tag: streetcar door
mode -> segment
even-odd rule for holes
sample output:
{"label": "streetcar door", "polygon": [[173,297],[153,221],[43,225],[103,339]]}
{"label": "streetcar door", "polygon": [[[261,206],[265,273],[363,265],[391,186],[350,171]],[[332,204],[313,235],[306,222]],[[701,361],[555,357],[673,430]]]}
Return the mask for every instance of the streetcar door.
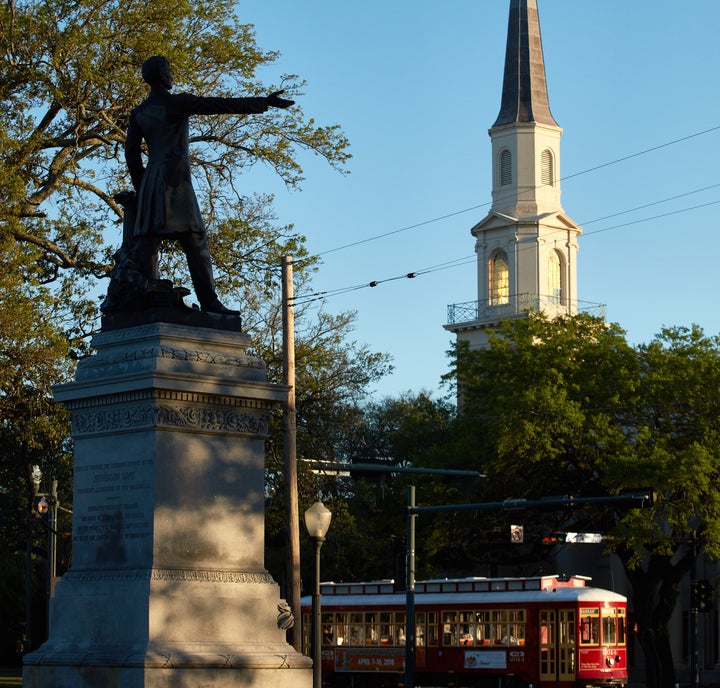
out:
{"label": "streetcar door", "polygon": [[574,681],[575,677],[575,642],[575,609],[547,609],[540,610],[539,677],[541,682]]}

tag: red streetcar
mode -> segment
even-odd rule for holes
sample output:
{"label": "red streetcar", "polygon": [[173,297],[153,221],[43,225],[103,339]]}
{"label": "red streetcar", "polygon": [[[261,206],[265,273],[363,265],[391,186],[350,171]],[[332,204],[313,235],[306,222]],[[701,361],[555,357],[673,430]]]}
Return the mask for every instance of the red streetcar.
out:
{"label": "red streetcar", "polygon": [[[472,686],[552,688],[580,688],[600,686],[623,686],[627,683],[626,598],[618,593],[587,586],[588,577],[545,576],[522,578],[472,578],[417,581],[415,591],[416,648],[415,659],[415,681],[418,686]],[[322,666],[323,684],[337,688],[376,688],[402,685],[405,653],[405,593],[396,591],[392,580],[363,583],[327,583],[322,585]],[[304,649],[309,655],[311,636],[311,597],[302,598]]]}

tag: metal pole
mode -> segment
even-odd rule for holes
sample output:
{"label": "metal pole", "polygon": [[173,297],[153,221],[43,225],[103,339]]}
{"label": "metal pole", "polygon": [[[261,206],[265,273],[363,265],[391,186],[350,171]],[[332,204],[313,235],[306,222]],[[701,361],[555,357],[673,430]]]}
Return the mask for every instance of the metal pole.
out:
{"label": "metal pole", "polygon": [[28,508],[27,519],[26,565],[26,585],[25,616],[25,630],[23,646],[24,654],[30,653],[32,646],[32,537],[33,523],[30,508]]}
{"label": "metal pole", "polygon": [[302,651],[302,619],[300,603],[301,594],[300,563],[299,506],[297,478],[295,370],[294,312],[291,303],[293,296],[292,256],[284,256],[282,260],[282,293],[284,369],[283,382],[289,387],[284,412],[284,456],[286,500],[287,548],[287,574],[289,603],[295,618],[291,633],[293,647],[298,651]]}
{"label": "metal pole", "polygon": [[321,602],[320,581],[320,551],[325,538],[315,538],[316,547],[315,554],[315,586],[313,598],[313,688],[322,688],[322,665],[321,667],[322,653]]}
{"label": "metal pole", "polygon": [[[57,528],[58,500],[58,481],[53,479],[51,489],[51,499],[49,513],[50,537],[49,548],[49,571],[51,583],[54,582],[57,570]],[[52,596],[52,586],[50,592]]]}
{"label": "metal pole", "polygon": [[57,480],[53,480],[51,484],[49,509],[48,514],[48,570],[47,593],[47,632],[48,638],[50,631],[50,608],[57,568],[56,564],[57,556],[57,515],[58,511],[57,490],[58,485]]}
{"label": "metal pole", "polygon": [[415,595],[415,521],[416,517],[415,508],[415,486],[409,484],[407,492],[407,523],[406,546],[406,635],[405,658],[405,679],[404,688],[414,688],[415,660],[416,646]]}
{"label": "metal pole", "polygon": [[693,537],[691,569],[690,575],[691,579],[690,632],[690,684],[691,688],[697,688],[699,684],[698,621],[698,603],[697,558],[697,550],[696,541]]}

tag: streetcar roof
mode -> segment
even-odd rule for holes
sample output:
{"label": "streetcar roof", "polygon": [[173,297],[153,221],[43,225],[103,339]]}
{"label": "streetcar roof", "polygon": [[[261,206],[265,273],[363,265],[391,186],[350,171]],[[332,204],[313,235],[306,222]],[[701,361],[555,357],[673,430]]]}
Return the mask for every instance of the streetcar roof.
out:
{"label": "streetcar roof", "polygon": [[[592,603],[619,603],[626,602],[626,597],[614,592],[597,588],[559,588],[555,589],[496,592],[415,593],[415,606],[516,604],[521,603],[557,603],[581,602]],[[403,607],[406,602],[406,592],[353,595],[335,595],[323,598],[323,609],[328,610],[333,607]],[[306,596],[301,599],[301,605],[310,605],[312,597]]]}
{"label": "streetcar roof", "polygon": [[[495,604],[549,602],[621,603],[627,601],[625,596],[601,588],[587,587],[586,583],[591,579],[583,576],[559,576],[555,575],[521,578],[485,578],[473,577],[458,579],[439,579],[416,582],[414,597],[418,605]],[[363,607],[404,606],[407,593],[395,589],[393,579],[361,583],[322,583],[321,588],[324,608],[335,606],[348,607]],[[311,597],[302,598],[302,604],[309,605]]]}

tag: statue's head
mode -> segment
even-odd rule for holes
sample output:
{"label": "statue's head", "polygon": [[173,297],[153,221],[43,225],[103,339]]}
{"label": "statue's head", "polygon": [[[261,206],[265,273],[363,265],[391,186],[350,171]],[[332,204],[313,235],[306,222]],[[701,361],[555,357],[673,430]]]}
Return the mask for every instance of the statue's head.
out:
{"label": "statue's head", "polygon": [[167,59],[163,56],[155,55],[146,60],[143,64],[141,70],[142,76],[145,82],[151,86],[163,86],[169,90],[172,86],[173,80],[170,65]]}

